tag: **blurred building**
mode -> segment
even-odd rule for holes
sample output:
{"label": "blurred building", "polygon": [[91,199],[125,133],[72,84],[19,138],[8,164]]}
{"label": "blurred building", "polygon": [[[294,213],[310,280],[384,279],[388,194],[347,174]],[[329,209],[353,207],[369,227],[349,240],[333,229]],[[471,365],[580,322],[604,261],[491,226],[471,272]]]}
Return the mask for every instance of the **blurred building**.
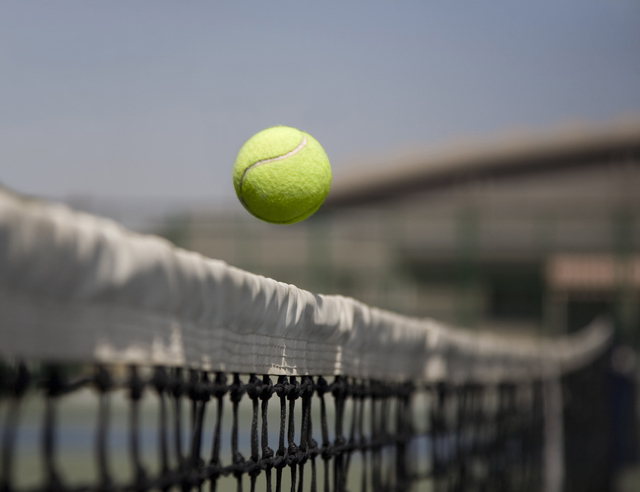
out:
{"label": "blurred building", "polygon": [[596,316],[606,312],[615,316],[625,337],[640,336],[640,121],[633,120],[613,125],[584,127],[533,135],[522,134],[489,141],[467,141],[439,150],[409,152],[352,166],[350,174],[336,177],[326,204],[319,213],[303,223],[290,226],[266,225],[250,216],[208,213],[196,214],[167,224],[166,232],[184,246],[243,268],[315,291],[352,296],[365,302],[416,316],[428,316],[467,327],[558,332],[580,328]]}

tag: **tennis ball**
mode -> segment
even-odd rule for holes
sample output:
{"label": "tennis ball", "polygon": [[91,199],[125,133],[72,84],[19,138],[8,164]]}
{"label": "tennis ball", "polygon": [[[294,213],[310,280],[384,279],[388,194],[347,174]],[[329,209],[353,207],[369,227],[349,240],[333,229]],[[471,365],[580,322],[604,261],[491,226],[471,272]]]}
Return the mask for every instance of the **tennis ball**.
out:
{"label": "tennis ball", "polygon": [[242,147],[236,159],[233,171],[234,186],[239,199],[246,209],[257,218],[267,222],[279,224],[291,224],[305,219],[318,210],[329,192],[332,176],[329,160],[321,145],[310,135],[294,128],[283,126],[276,126],[264,130],[251,137]]}

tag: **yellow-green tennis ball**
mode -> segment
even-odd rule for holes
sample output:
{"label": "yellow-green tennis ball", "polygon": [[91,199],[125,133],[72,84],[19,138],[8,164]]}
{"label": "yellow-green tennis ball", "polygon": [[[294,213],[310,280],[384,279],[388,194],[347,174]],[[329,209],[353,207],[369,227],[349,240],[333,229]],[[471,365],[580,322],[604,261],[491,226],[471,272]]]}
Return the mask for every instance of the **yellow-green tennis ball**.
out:
{"label": "yellow-green tennis ball", "polygon": [[238,198],[247,210],[256,217],[267,222],[282,224],[291,224],[305,219],[318,210],[329,192],[332,176],[329,160],[321,145],[310,135],[294,128],[283,126],[276,126],[262,131],[250,138],[242,147],[236,159],[233,172],[234,185]]}

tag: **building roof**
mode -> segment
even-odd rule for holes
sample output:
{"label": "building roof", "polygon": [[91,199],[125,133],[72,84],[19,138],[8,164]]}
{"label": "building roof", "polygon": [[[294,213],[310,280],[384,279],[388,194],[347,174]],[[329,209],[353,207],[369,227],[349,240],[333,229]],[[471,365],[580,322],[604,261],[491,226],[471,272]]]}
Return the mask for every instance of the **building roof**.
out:
{"label": "building roof", "polygon": [[409,194],[453,186],[458,184],[491,178],[505,178],[565,169],[607,165],[613,162],[628,161],[640,164],[640,117],[602,125],[576,126],[539,133],[513,135],[482,141],[461,141],[443,148],[405,153],[375,159],[371,162],[352,166],[349,172],[335,178],[326,203],[327,208],[336,208],[367,205],[403,197]]}

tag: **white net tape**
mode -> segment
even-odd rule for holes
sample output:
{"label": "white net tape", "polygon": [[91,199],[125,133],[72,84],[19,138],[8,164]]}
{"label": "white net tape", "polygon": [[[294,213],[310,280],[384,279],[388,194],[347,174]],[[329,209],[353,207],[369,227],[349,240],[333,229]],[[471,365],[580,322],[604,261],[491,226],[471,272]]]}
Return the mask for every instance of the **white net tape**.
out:
{"label": "white net tape", "polygon": [[610,325],[600,321],[579,333],[551,339],[523,339],[458,330],[429,319],[410,318],[368,306],[350,298],[314,294],[289,285],[233,268],[225,263],[177,248],[162,238],[130,232],[113,221],[70,210],[66,206],[25,198],[0,188],[0,355],[41,360],[123,362],[188,366],[201,369],[248,373],[341,375],[384,380],[418,380],[501,381],[557,374],[580,367],[606,348],[613,334]]}

